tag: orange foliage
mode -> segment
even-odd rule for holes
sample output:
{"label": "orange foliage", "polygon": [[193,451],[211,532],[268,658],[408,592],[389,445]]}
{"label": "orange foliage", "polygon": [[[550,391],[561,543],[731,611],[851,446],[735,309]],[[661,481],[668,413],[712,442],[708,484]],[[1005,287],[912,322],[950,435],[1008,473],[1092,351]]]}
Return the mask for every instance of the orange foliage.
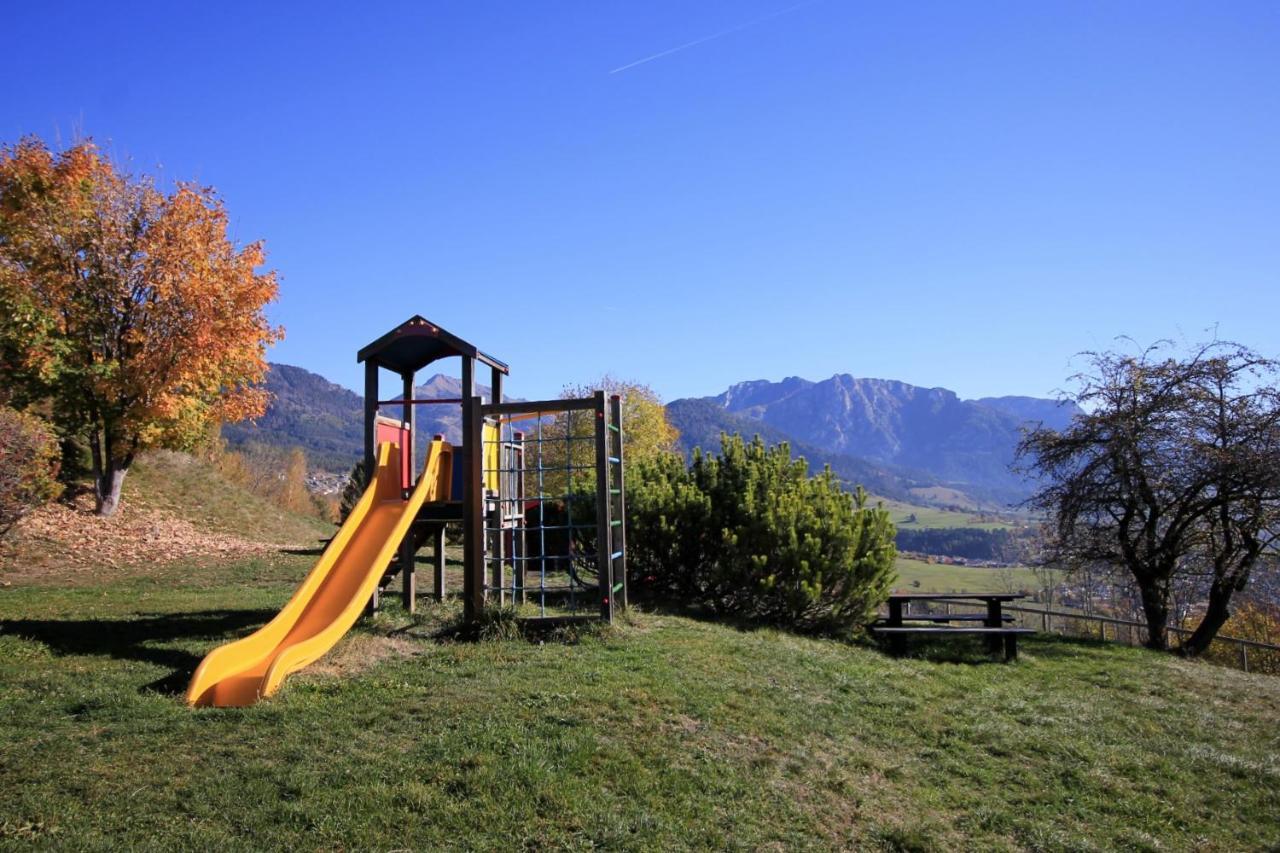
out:
{"label": "orange foliage", "polygon": [[37,139],[27,139],[0,152],[0,314],[0,369],[13,380],[9,392],[19,406],[49,396],[62,429],[91,439],[101,510],[104,489],[119,491],[108,475],[127,469],[137,451],[150,446],[187,446],[199,439],[211,421],[237,420],[261,414],[268,399],[260,386],[266,371],[265,348],[282,337],[282,330],[269,324],[263,307],[277,297],[276,273],[257,271],[266,258],[261,242],[238,246],[227,237],[227,210],[211,188],[182,183],[167,196],[150,181],[119,171],[88,141],[56,154]]}

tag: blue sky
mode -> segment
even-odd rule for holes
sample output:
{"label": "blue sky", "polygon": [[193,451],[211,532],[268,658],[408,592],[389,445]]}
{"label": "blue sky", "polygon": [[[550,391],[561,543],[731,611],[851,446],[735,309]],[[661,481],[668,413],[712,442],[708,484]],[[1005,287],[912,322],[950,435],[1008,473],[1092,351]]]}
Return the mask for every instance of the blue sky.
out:
{"label": "blue sky", "polygon": [[214,185],[226,198],[238,240],[264,239],[283,286],[272,315],[288,332],[271,356],[357,387],[356,349],[409,315],[419,312],[512,364],[511,393],[534,398],[607,372],[649,382],[666,398],[711,394],[738,380],[851,373],[952,388],[964,396],[1048,393],[1061,386],[1079,350],[1111,345],[1114,337],[1203,339],[1207,330],[1280,355],[1280,3],[1139,2],[788,3],[784,0],[505,3],[469,1],[400,4],[22,4],[6,13],[0,141],[35,132],[54,143],[89,134],[137,169]]}

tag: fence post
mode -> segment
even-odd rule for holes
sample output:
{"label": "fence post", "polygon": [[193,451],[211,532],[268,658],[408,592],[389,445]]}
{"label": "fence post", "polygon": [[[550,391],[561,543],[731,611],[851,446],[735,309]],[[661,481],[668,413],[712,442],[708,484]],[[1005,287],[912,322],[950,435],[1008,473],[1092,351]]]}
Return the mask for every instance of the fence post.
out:
{"label": "fence post", "polygon": [[1044,633],[1050,633],[1050,622],[1048,609],[1042,611],[1042,629]]}
{"label": "fence post", "polygon": [[1249,673],[1248,655],[1247,646],[1243,643],[1239,643],[1240,659],[1242,669],[1245,673]]}

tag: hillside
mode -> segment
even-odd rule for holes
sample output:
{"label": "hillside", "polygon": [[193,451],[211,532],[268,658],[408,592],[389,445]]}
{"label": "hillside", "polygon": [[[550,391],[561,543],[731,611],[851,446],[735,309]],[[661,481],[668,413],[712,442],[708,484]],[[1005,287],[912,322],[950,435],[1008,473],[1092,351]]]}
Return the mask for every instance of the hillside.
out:
{"label": "hillside", "polygon": [[[271,364],[265,385],[272,398],[264,415],[255,421],[224,425],[223,434],[232,448],[254,442],[280,447],[302,447],[313,469],[345,474],[360,457],[363,445],[363,411],[362,396],[305,369],[285,364]],[[451,405],[422,405],[414,408],[420,424],[419,440],[424,446],[433,434],[442,433],[453,442],[461,439],[460,407]],[[461,392],[459,379],[436,374],[415,389],[415,399],[457,398]],[[387,407],[386,414],[395,417],[402,413],[395,407]],[[487,397],[491,389],[478,383],[480,395]],[[390,399],[400,399],[401,394],[395,393]]]}
{"label": "hillside", "polygon": [[1009,470],[1022,425],[1039,421],[1058,428],[1066,424],[1077,410],[1072,405],[1026,397],[1004,397],[967,401],[944,388],[923,388],[892,380],[865,379],[839,374],[818,383],[793,376],[780,382],[753,381],[736,384],[719,395],[704,399],[725,411],[766,425],[825,454],[853,456],[888,473],[909,470],[915,486],[946,486],[972,497],[1005,504],[1027,497],[1033,486]]}
{"label": "hillside", "polygon": [[1265,850],[1280,842],[1280,681],[1120,646],[1046,638],[1026,641],[1018,663],[988,664],[977,651],[896,660],[870,648],[668,614],[642,614],[610,631],[536,643],[515,639],[463,642],[438,638],[457,615],[452,605],[409,619],[390,613],[360,625],[336,650],[270,700],[248,709],[187,711],[179,695],[204,652],[271,618],[311,558],[269,569],[236,563],[76,589],[45,587],[0,590],[0,737],[0,846],[51,848],[181,848],[538,849]]}
{"label": "hillside", "polygon": [[122,508],[110,519],[92,515],[92,496],[83,493],[70,505],[56,501],[21,520],[0,543],[0,582],[21,586],[35,582],[93,584],[105,577],[150,574],[179,562],[191,566],[205,566],[248,557],[276,560],[285,549],[312,549],[320,538],[332,535],[333,525],[317,518],[289,513],[222,477],[205,464],[185,454],[157,450],[140,456],[124,483]]}
{"label": "hillside", "polygon": [[363,409],[361,396],[314,373],[289,365],[271,364],[265,384],[271,400],[264,415],[255,421],[223,425],[223,435],[233,448],[253,441],[283,447],[301,446],[307,454],[309,464],[317,469],[345,473],[359,456],[363,443]]}

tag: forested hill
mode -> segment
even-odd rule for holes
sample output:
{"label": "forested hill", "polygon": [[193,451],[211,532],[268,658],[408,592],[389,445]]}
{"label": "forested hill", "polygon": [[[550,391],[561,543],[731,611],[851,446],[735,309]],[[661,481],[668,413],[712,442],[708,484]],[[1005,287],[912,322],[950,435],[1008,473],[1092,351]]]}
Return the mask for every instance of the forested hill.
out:
{"label": "forested hill", "polygon": [[[223,435],[234,448],[254,441],[272,446],[299,446],[306,452],[311,468],[344,474],[361,455],[363,444],[363,417],[362,396],[303,368],[272,363],[267,377],[266,388],[273,396],[266,412],[258,421],[223,425]],[[455,405],[425,405],[416,407],[421,440],[425,442],[432,434],[441,433],[452,441],[460,441],[460,408]],[[437,374],[415,389],[415,399],[456,398],[462,393],[458,379]],[[398,407],[388,407],[385,413],[393,417],[401,415]],[[478,384],[480,394],[487,397],[490,388]]]}
{"label": "forested hill", "polygon": [[223,425],[223,435],[233,448],[254,442],[275,446],[299,446],[303,448],[312,467],[337,473],[346,472],[361,453],[363,438],[361,396],[314,373],[298,367],[272,363],[267,377],[266,388],[273,396],[265,414],[255,422],[245,422]]}

